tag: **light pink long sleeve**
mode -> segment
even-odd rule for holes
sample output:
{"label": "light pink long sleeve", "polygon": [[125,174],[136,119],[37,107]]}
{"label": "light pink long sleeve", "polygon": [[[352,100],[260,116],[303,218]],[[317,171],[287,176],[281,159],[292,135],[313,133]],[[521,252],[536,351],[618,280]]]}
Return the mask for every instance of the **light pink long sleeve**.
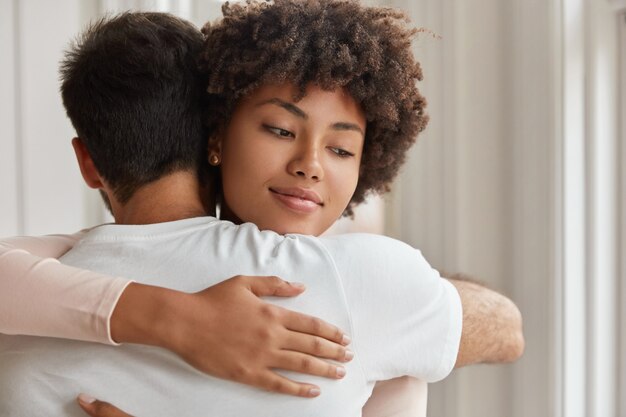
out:
{"label": "light pink long sleeve", "polygon": [[63,265],[56,259],[72,248],[82,235],[82,232],[72,235],[55,235],[40,237],[19,237],[0,240],[0,333],[54,337],[111,344],[116,344],[110,336],[110,318],[120,296],[131,280],[117,277],[112,277]]}

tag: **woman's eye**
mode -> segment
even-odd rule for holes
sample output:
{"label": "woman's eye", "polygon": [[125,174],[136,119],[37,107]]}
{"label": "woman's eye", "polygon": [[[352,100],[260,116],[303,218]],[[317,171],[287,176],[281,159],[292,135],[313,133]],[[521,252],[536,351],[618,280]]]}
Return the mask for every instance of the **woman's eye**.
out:
{"label": "woman's eye", "polygon": [[354,154],[343,149],[335,147],[330,147],[329,149],[334,153],[340,157],[349,157],[354,156]]}
{"label": "woman's eye", "polygon": [[287,130],[281,128],[270,126],[265,126],[266,129],[272,133],[278,136],[285,137],[294,137],[293,133]]}

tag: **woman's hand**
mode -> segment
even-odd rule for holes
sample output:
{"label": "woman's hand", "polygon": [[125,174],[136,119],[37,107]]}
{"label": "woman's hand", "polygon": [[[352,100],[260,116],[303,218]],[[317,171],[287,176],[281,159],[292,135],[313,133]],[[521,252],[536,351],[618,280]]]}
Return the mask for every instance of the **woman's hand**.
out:
{"label": "woman's hand", "polygon": [[304,286],[289,283],[277,277],[260,277],[238,276],[193,294],[138,284],[130,284],[121,297],[111,319],[112,338],[116,341],[160,346],[174,352],[195,368],[210,375],[275,392],[305,397],[315,397],[321,393],[316,385],[293,381],[276,373],[276,368],[336,379],[343,378],[346,368],[322,359],[346,362],[354,355],[345,347],[350,341],[341,330],[316,318],[293,312],[266,302],[258,297],[269,296],[290,297],[302,294]]}
{"label": "woman's hand", "polygon": [[96,417],[132,417],[131,415],[124,412],[112,405],[108,403],[97,400],[89,396],[84,394],[80,394],[77,399],[80,406],[89,416]]}

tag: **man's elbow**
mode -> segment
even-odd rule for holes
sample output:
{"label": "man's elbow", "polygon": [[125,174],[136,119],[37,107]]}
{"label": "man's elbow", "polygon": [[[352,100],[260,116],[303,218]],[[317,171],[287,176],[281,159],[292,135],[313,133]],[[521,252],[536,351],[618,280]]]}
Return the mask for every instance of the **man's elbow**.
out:
{"label": "man's elbow", "polygon": [[503,295],[476,284],[466,281],[450,280],[458,289],[463,305],[463,327],[456,364],[457,367],[480,363],[510,363],[519,359],[523,354],[525,347],[522,318],[520,311],[513,301]]}
{"label": "man's elbow", "polygon": [[508,309],[509,313],[506,319],[507,327],[509,327],[509,335],[502,342],[504,345],[501,350],[503,356],[500,362],[505,363],[511,363],[520,359],[524,352],[525,348],[525,340],[523,330],[523,321],[521,313],[515,304],[511,302],[511,307]]}

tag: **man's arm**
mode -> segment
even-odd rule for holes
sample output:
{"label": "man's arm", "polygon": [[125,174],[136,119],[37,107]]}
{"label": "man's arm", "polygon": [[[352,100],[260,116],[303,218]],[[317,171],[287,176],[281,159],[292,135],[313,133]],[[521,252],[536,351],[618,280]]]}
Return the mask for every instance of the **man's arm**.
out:
{"label": "man's arm", "polygon": [[515,304],[508,298],[496,292],[469,280],[459,273],[448,277],[449,281],[455,286],[460,295],[463,309],[463,326],[458,356],[455,366],[456,368],[477,363],[508,363],[519,359],[523,353],[525,344],[523,334],[521,313]]}

